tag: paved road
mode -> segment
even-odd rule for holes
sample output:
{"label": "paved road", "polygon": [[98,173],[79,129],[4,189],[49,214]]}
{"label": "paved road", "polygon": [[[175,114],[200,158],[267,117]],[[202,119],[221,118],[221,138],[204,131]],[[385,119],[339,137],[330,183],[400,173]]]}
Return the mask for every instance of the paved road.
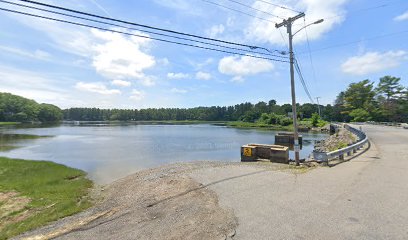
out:
{"label": "paved road", "polygon": [[210,184],[210,188],[218,194],[221,206],[233,210],[238,219],[238,225],[234,239],[408,239],[408,131],[400,128],[364,125],[362,129],[367,132],[371,142],[371,147],[366,153],[348,162],[329,168],[319,168],[304,174],[293,175],[289,173],[270,171],[264,171],[254,167],[246,166],[231,166],[227,168],[207,168],[194,172],[191,176],[198,181],[204,184]]}

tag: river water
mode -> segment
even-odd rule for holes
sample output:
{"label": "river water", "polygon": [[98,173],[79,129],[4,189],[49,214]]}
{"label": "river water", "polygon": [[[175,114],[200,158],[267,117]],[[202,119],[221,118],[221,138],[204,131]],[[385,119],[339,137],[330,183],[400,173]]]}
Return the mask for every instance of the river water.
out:
{"label": "river water", "polygon": [[[256,143],[273,144],[276,131],[271,131],[251,129],[239,129],[207,124],[185,125],[138,125],[134,124],[126,125],[92,124],[78,126],[66,124],[56,126],[48,127],[10,127],[0,129],[3,136],[10,134],[23,134],[49,136],[44,138],[19,140],[12,143],[19,147],[0,152],[1,156],[34,160],[47,160],[88,171],[90,178],[98,183],[105,184],[145,168],[153,167],[169,163],[199,161],[203,160],[240,162],[240,146],[249,143]],[[327,134],[319,134],[303,133],[303,147],[301,151],[301,158],[305,158],[312,152],[315,141],[325,138]],[[289,154],[293,160],[293,151]]]}

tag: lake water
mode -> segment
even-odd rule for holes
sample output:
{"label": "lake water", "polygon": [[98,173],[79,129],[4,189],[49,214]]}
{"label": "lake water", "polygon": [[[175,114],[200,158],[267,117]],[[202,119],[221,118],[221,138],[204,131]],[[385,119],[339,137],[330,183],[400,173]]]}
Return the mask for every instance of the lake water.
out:
{"label": "lake water", "polygon": [[[0,156],[36,160],[48,160],[87,171],[91,179],[102,184],[110,182],[140,170],[169,163],[198,161],[202,160],[219,161],[229,161],[236,162],[240,161],[240,146],[249,143],[258,143],[273,144],[276,131],[270,131],[250,129],[238,129],[207,124],[187,125],[108,125],[104,124],[79,126],[65,124],[51,127],[1,128],[0,132],[4,134],[16,134],[45,135],[53,137],[19,140],[12,144],[20,147],[6,151],[0,152]],[[301,151],[301,158],[305,158],[312,152],[315,141],[325,138],[326,134],[319,134],[303,133],[303,147]],[[293,160],[293,151],[290,156]]]}

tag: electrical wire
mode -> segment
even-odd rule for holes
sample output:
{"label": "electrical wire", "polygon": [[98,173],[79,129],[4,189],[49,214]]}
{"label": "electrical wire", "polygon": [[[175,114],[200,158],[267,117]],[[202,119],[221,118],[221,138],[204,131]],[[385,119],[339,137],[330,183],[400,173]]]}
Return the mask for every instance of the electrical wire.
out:
{"label": "electrical wire", "polygon": [[292,11],[297,13],[301,13],[301,12],[287,7],[280,5],[276,4],[263,0],[258,0],[256,1],[262,2],[266,4],[281,8],[283,9]]}
{"label": "electrical wire", "polygon": [[[384,38],[394,36],[400,34],[408,33],[408,29],[402,31],[379,35],[364,39],[365,40],[358,40],[342,43],[336,44],[321,48],[312,50],[310,51],[313,52],[321,51],[333,48],[341,47],[354,44],[360,43],[364,41],[369,41]],[[300,55],[308,53],[309,52],[301,52],[297,54]]]}
{"label": "electrical wire", "polygon": [[[399,1],[397,1],[393,3],[388,2],[383,4],[370,7],[357,9],[348,10],[347,13],[334,15],[329,16],[325,17],[324,16],[325,21],[335,18],[347,16],[353,15],[356,13],[368,11],[374,10],[376,9],[388,7],[394,5],[399,4]],[[314,22],[313,20],[311,23]]]}
{"label": "electrical wire", "polygon": [[[266,51],[271,52],[270,50],[263,47],[239,43],[211,38],[201,36],[172,30],[168,29],[161,28],[133,22],[126,21],[114,18],[105,17],[98,15],[72,9],[62,7],[30,0],[17,0],[19,1],[42,6],[45,7],[61,10],[68,12],[74,13],[87,16],[121,23],[154,30],[159,31],[180,35],[211,41],[217,42],[244,47],[247,47],[251,49],[261,49]],[[268,19],[263,19],[266,20]],[[275,50],[278,51],[280,50]]]}
{"label": "electrical wire", "polygon": [[283,20],[286,19],[279,16],[275,15],[265,11],[258,9],[246,4],[240,2],[235,0],[226,0],[237,4],[248,8],[252,10],[254,10],[261,13],[269,15],[275,17],[279,18]]}
{"label": "electrical wire", "polygon": [[206,0],[200,0],[202,1],[210,4],[215,5],[219,7],[227,9],[232,11],[237,12],[244,15],[248,16],[265,21],[270,22],[276,24],[276,22],[265,18],[260,17],[247,13],[243,11],[232,8],[226,6],[212,1]]}
{"label": "electrical wire", "polygon": [[55,14],[79,19],[107,25],[123,28],[129,30],[133,30],[151,34],[155,35],[168,37],[176,39],[189,41],[213,46],[227,48],[233,50],[241,51],[249,53],[257,54],[275,57],[284,58],[286,56],[271,54],[273,53],[264,53],[256,51],[248,50],[240,48],[233,47],[216,44],[182,37],[175,36],[167,34],[159,33],[146,30],[128,27],[122,25],[101,21],[92,19],[84,17],[77,16],[70,14],[63,13],[45,9],[26,5],[17,3],[15,3],[3,0],[0,0],[0,2],[7,3],[13,5],[27,8],[41,11]]}
{"label": "electrical wire", "polygon": [[310,93],[306,83],[303,77],[303,75],[299,66],[298,62],[296,58],[294,58],[294,65],[297,72],[302,85],[310,101],[310,102],[314,104],[314,101]]}
{"label": "electrical wire", "polygon": [[206,47],[195,45],[168,40],[152,37],[136,34],[110,29],[94,26],[81,23],[73,22],[61,19],[54,18],[23,12],[18,11],[9,9],[1,8],[0,9],[2,11],[4,11],[23,15],[40,18],[53,21],[59,22],[85,27],[116,33],[148,39],[164,42],[169,43],[180,45],[192,47],[208,50],[231,54],[251,57],[254,58],[262,59],[280,62],[289,62],[280,59],[276,59],[265,57],[253,55],[246,54],[218,49]]}
{"label": "electrical wire", "polygon": [[316,84],[316,74],[315,70],[312,56],[311,52],[310,43],[307,30],[306,23],[306,19],[304,16],[304,27],[306,39],[307,41],[307,45],[309,53],[309,58],[312,70],[314,83]]}

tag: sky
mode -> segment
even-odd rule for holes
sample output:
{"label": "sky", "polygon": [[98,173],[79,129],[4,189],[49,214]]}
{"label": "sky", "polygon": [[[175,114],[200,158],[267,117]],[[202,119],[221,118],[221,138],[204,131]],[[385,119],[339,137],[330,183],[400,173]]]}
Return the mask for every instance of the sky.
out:
{"label": "sky", "polygon": [[[134,36],[78,26],[0,11],[0,92],[8,92],[35,100],[41,103],[51,103],[63,108],[77,107],[128,108],[170,107],[225,106],[248,102],[268,101],[274,99],[280,104],[291,103],[289,63],[272,61],[172,44]],[[103,0],[67,0],[63,1],[37,0],[42,2],[104,16],[176,31],[266,48],[283,57],[282,52],[288,52],[288,38],[285,28],[275,29],[275,23],[298,14],[290,9],[306,13],[304,18],[298,19],[293,26],[294,32],[308,24],[324,18],[324,23],[311,25],[294,35],[294,51],[312,98],[319,97],[320,104],[332,104],[339,92],[345,90],[350,83],[368,79],[377,83],[382,76],[389,75],[401,78],[401,83],[408,87],[408,0],[230,0],[141,0],[125,1]],[[86,22],[23,8],[0,2],[0,8],[12,9],[74,21]],[[296,75],[296,85],[297,103],[311,102]],[[149,37],[157,37],[147,33],[98,24],[93,25]],[[31,5],[17,0],[9,0],[16,3]],[[209,3],[214,2],[225,7]]]}

